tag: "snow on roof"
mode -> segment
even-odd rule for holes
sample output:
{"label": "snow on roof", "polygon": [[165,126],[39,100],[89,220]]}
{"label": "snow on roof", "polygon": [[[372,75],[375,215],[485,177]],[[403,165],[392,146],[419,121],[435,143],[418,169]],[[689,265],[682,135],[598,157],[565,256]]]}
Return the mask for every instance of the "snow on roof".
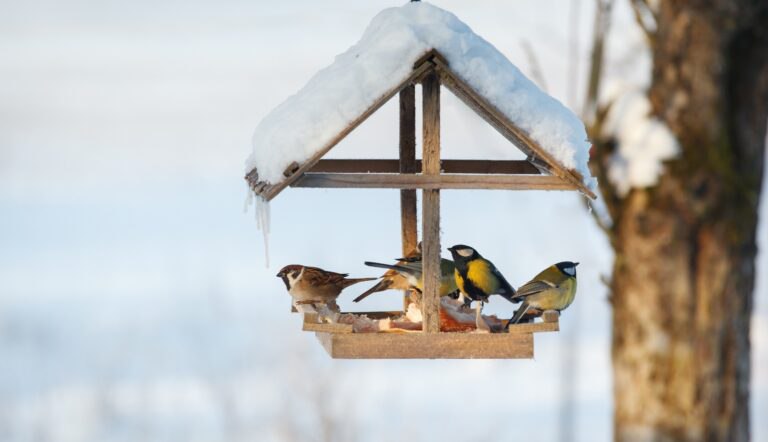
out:
{"label": "snow on roof", "polygon": [[301,164],[317,152],[366,110],[379,98],[402,82],[411,74],[414,62],[431,49],[435,49],[446,58],[451,69],[506,116],[512,122],[525,131],[566,168],[575,170],[583,176],[585,185],[592,190],[597,186],[587,167],[590,146],[583,123],[559,101],[543,92],[491,44],[476,34],[453,14],[425,2],[411,2],[402,6],[383,10],[371,22],[359,42],[337,57],[331,65],[316,73],[298,93],[285,100],[259,123],[253,137],[253,151],[246,162],[246,173],[257,168],[259,180],[276,183],[282,180],[284,170],[293,162]]}

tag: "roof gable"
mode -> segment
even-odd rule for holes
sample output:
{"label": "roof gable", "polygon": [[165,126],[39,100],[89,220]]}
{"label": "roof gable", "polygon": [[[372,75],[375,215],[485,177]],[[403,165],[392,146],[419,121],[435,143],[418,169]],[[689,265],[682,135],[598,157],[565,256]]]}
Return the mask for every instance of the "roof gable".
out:
{"label": "roof gable", "polygon": [[269,200],[311,169],[329,150],[396,94],[431,71],[437,72],[443,84],[528,156],[529,160],[547,172],[571,183],[587,195],[593,196],[594,181],[587,167],[589,145],[583,123],[559,102],[541,91],[499,52],[451,14],[431,5],[419,2],[383,11],[372,21],[360,42],[338,57],[332,65],[316,74],[303,89],[275,109],[259,125],[253,137],[254,149],[246,164],[248,180],[255,192]]}

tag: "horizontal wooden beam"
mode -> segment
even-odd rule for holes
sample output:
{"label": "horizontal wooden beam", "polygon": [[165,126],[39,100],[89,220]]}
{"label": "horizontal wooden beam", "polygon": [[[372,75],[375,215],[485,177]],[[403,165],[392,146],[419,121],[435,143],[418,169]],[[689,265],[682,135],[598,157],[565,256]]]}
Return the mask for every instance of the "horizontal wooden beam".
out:
{"label": "horizontal wooden beam", "polygon": [[541,175],[474,175],[452,174],[431,175],[409,174],[343,173],[307,173],[291,185],[295,187],[312,188],[380,188],[403,189],[478,189],[501,190],[575,190],[576,186],[558,177]]}
{"label": "horizontal wooden beam", "polygon": [[[523,174],[536,175],[540,174],[539,169],[527,160],[507,160],[503,161],[485,160],[441,160],[441,169],[443,173],[460,174]],[[314,173],[399,173],[399,160],[391,159],[324,159],[315,164],[308,172]],[[421,160],[416,160],[415,170],[422,170]]]}

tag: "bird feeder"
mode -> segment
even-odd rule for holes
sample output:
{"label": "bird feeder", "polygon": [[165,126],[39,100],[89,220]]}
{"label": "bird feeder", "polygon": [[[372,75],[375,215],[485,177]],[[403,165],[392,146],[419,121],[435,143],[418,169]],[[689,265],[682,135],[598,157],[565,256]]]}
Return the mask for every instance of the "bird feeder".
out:
{"label": "bird feeder", "polygon": [[[272,182],[260,180],[256,167],[245,176],[250,188],[259,197],[270,201],[287,188],[379,188],[400,190],[402,253],[409,253],[417,245],[417,190],[422,191],[422,252],[424,283],[421,330],[416,332],[355,332],[350,324],[318,324],[315,314],[305,314],[303,329],[314,333],[332,358],[533,358],[533,333],[559,331],[558,313],[549,311],[537,322],[511,325],[508,331],[493,333],[448,332],[441,330],[439,289],[440,281],[440,193],[446,189],[499,190],[565,190],[578,191],[591,198],[596,197],[579,172],[566,167],[543,146],[454,70],[442,53],[433,47],[416,60],[405,79],[389,89],[333,137],[302,162],[293,162],[285,169],[280,179]],[[526,160],[512,161],[442,159],[440,151],[440,100],[441,86],[445,87],[526,155]],[[399,94],[399,159],[322,159],[332,148],[388,101]],[[416,160],[415,85],[422,88],[423,135],[422,160]],[[368,318],[389,318],[403,312],[367,312]]]}

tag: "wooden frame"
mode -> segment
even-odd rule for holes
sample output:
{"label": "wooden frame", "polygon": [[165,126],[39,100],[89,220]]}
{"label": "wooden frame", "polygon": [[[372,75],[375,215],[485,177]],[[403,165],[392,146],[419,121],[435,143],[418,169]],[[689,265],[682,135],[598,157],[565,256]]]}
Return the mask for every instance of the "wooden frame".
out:
{"label": "wooden frame", "polygon": [[[577,190],[591,198],[596,197],[584,184],[579,174],[560,165],[552,156],[451,70],[443,57],[435,50],[425,54],[414,66],[412,73],[406,80],[387,92],[307,161],[302,164],[293,163],[284,171],[284,179],[277,183],[260,182],[255,168],[246,178],[254,192],[269,201],[287,187],[342,188],[381,188],[400,189],[402,254],[407,254],[416,247],[418,219],[416,189],[422,190],[422,254],[424,286],[422,296],[422,318],[421,331],[381,332],[355,332],[353,325],[345,323],[319,323],[316,314],[304,314],[303,330],[314,332],[332,358],[533,358],[533,333],[559,330],[559,314],[545,311],[542,322],[512,325],[505,333],[484,333],[440,332],[440,192],[444,189],[565,190]],[[441,83],[527,155],[526,161],[440,160],[440,97]],[[399,94],[399,160],[322,160],[325,154],[387,101]],[[415,82],[422,85],[423,139],[422,160],[415,160]],[[366,312],[368,318],[388,318],[403,312]],[[404,310],[409,303],[406,291]]]}

